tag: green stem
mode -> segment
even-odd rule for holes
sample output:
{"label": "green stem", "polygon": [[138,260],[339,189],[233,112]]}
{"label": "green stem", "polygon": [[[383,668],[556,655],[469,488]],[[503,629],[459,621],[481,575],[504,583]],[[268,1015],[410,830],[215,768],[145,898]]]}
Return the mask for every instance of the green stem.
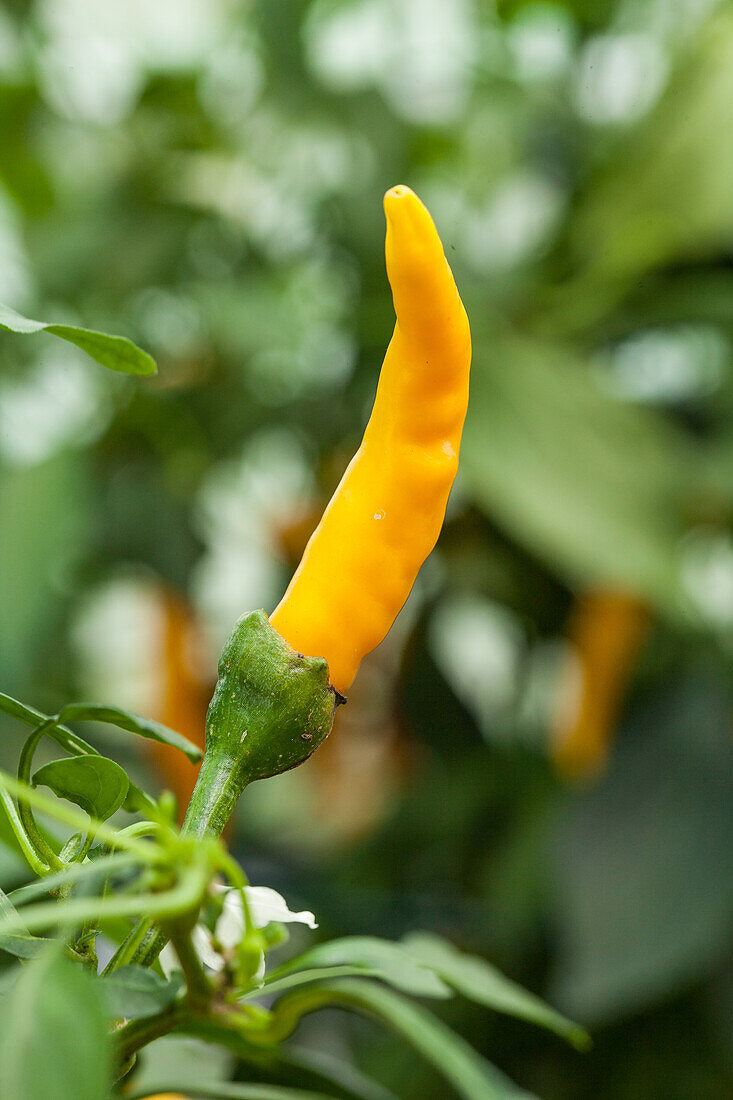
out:
{"label": "green stem", "polygon": [[105,976],[122,967],[132,962],[136,952],[150,928],[151,922],[149,918],[141,918],[128,936],[117,949],[102,973]]}
{"label": "green stem", "polygon": [[41,877],[39,881],[17,888],[8,895],[15,906],[24,905],[31,900],[64,888],[67,884],[82,881],[105,872],[108,874],[139,865],[139,858],[125,852],[97,859],[93,864],[74,864],[55,874]]}
{"label": "green stem", "polygon": [[[65,866],[43,836],[33,814],[30,804],[24,798],[19,798],[18,803],[19,816],[30,841],[40,858],[46,862],[51,869],[60,870]],[[17,774],[18,781],[30,786],[30,775],[34,753],[41,740],[56,724],[56,717],[51,717],[38,725],[25,741],[20,753]]]}
{"label": "green stem", "polygon": [[186,814],[181,834],[199,837],[221,835],[233,812],[239,798],[251,779],[244,771],[242,763],[228,754],[216,753],[205,753],[197,781]]}
{"label": "green stem", "polygon": [[[188,807],[181,834],[198,837],[220,836],[230,817],[239,798],[249,781],[240,763],[228,755],[205,753],[197,781]],[[140,945],[134,953],[132,961],[138,965],[151,966],[169,939],[161,929],[146,931],[142,940],[138,939],[141,927],[139,922],[132,931],[130,938],[135,937]],[[246,920],[250,924],[248,907],[244,907]]]}
{"label": "green stem", "polygon": [[205,1012],[197,1012],[184,1001],[180,1001],[156,1016],[135,1020],[125,1025],[115,1033],[120,1064],[126,1065],[135,1054],[145,1046],[156,1039],[173,1032],[194,1036],[212,1044],[224,1046],[248,1062],[266,1062],[272,1049],[271,1044],[252,1041],[245,1033],[251,1018],[249,1014],[239,1009],[223,1012],[218,1008],[210,1009]]}
{"label": "green stem", "polygon": [[8,818],[11,828],[26,861],[35,874],[40,877],[48,873],[49,867],[39,859],[35,849],[28,836],[21,820],[15,803],[9,794],[0,787],[0,802]]}
{"label": "green stem", "polygon": [[21,916],[3,921],[3,931],[34,931],[57,924],[70,925],[108,917],[138,917],[143,912],[155,919],[173,918],[199,907],[206,891],[210,875],[209,866],[191,866],[178,884],[169,890],[154,894],[102,899],[70,899],[61,910],[54,902],[28,906]]}
{"label": "green stem", "polygon": [[212,1000],[213,988],[195,949],[191,937],[192,926],[183,929],[178,922],[168,926],[167,930],[183,971],[187,988],[187,1000],[193,1009],[199,1011],[206,1010]]}
{"label": "green stem", "polygon": [[152,1041],[180,1028],[194,1017],[193,1009],[184,1002],[178,1002],[157,1015],[131,1021],[116,1031],[114,1036],[118,1046],[118,1057],[121,1064],[125,1066],[137,1052]]}
{"label": "green stem", "polygon": [[[220,836],[246,786],[253,780],[270,777],[294,767],[306,760],[331,731],[335,706],[342,700],[329,684],[327,663],[323,658],[305,657],[294,650],[271,626],[264,611],[254,611],[238,620],[220,655],[218,681],[206,718],[206,749],[181,833],[196,838]],[[167,940],[163,932],[150,932],[133,959],[142,965],[151,965]]]}

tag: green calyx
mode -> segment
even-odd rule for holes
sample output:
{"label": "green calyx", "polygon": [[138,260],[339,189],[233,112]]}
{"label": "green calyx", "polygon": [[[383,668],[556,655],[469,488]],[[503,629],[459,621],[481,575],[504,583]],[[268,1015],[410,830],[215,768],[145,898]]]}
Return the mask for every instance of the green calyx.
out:
{"label": "green calyx", "polygon": [[206,718],[206,748],[199,777],[188,811],[183,831],[200,835],[221,832],[241,793],[250,781],[275,775],[302,764],[325,739],[331,730],[335,708],[342,700],[329,684],[328,664],[323,658],[301,656],[271,627],[267,615],[261,610],[244,615],[236,624],[220,655],[218,681]]}

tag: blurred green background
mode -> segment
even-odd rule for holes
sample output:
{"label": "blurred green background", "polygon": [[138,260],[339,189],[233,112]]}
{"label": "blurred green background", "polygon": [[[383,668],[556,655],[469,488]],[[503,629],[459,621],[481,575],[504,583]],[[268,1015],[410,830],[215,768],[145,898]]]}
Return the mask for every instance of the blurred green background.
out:
{"label": "blurred green background", "polygon": [[[430,205],[471,318],[475,351],[469,421],[445,530],[390,638],[364,665],[332,739],[303,769],[254,787],[240,804],[234,844],[254,883],[277,886],[294,906],[315,910],[324,935],[433,929],[487,958],[593,1030],[594,1051],[578,1055],[555,1038],[469,1005],[447,1007],[444,1017],[518,1082],[548,1100],[719,1100],[733,1091],[733,797],[733,4],[704,0],[585,0],[533,3],[462,0],[6,0],[0,3],[0,301],[30,315],[130,335],[159,360],[156,380],[116,377],[53,338],[1,335],[0,363],[0,689],[47,709],[82,698],[128,705],[200,738],[219,646],[240,612],[276,604],[321,509],[361,436],[394,317],[383,265],[382,192],[403,181]],[[406,1098],[439,1100],[445,1087],[392,1040],[337,1013],[302,1025],[310,1044],[352,1058]],[[192,778],[161,756],[131,760],[106,730],[98,743],[183,795]],[[21,734],[3,720],[0,764],[13,764]],[[0,849],[0,878],[19,871]]]}

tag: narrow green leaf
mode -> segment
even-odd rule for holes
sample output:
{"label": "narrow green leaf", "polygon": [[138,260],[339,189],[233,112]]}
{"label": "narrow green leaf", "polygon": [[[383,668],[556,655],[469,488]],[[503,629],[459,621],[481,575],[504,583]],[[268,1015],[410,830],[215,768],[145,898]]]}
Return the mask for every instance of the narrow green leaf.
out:
{"label": "narrow green leaf", "polygon": [[302,970],[271,980],[266,981],[264,987],[253,990],[245,995],[241,1000],[251,1000],[260,997],[265,993],[270,995],[316,982],[344,977],[367,977],[384,981],[391,985],[390,977],[384,970],[362,966],[335,966]]}
{"label": "narrow green leaf", "polygon": [[[27,959],[36,957],[51,941],[39,937],[35,937],[25,930],[21,930],[14,934],[0,935],[0,950],[18,958]],[[15,907],[4,892],[0,888],[0,917],[10,914],[17,915]]]}
{"label": "narrow green leaf", "polygon": [[307,990],[287,994],[273,1005],[276,1026],[283,1036],[291,1033],[303,1015],[330,1005],[336,1005],[372,1016],[399,1034],[445,1077],[465,1100],[537,1100],[532,1095],[518,1088],[500,1071],[475,1051],[459,1036],[421,1007],[392,991],[370,982],[357,979],[345,979]]}
{"label": "narrow green leaf", "polygon": [[0,304],[0,329],[20,334],[29,334],[44,331],[78,347],[103,366],[111,370],[131,375],[143,376],[154,375],[157,371],[156,363],[149,354],[139,348],[127,338],[110,335],[76,326],[43,322],[24,317],[8,306]]}
{"label": "narrow green leaf", "polygon": [[540,999],[509,979],[482,958],[462,953],[446,940],[428,933],[413,933],[404,938],[405,946],[422,964],[433,969],[457,992],[471,1000],[500,1012],[526,1020],[553,1031],[579,1049],[587,1049],[591,1044],[590,1037],[583,1029],[547,1005]]}
{"label": "narrow green leaf", "polygon": [[[32,707],[28,706],[5,694],[0,691],[0,711],[5,713],[29,726],[34,727],[49,721],[50,716]],[[61,724],[59,718],[59,722],[49,726],[45,734],[67,750],[80,754],[99,755],[96,750],[71,730]]]}
{"label": "narrow green leaf", "polygon": [[[55,741],[63,748],[72,753],[80,755],[99,755],[98,751],[73,731],[60,723],[48,727],[47,736]],[[35,727],[41,723],[49,720],[49,716],[5,694],[0,691],[0,711],[5,713],[29,726]],[[155,809],[156,803],[148,794],[135,784],[130,781],[127,795],[122,807],[129,813],[139,812],[148,814]],[[2,802],[0,798],[0,839],[20,851],[20,843],[11,839],[4,825],[4,818]],[[10,828],[10,833],[14,835],[14,829]]]}
{"label": "narrow green leaf", "polygon": [[128,794],[129,780],[124,770],[112,760],[102,756],[91,755],[65,758],[44,765],[33,776],[33,786],[43,785],[48,787],[59,797],[72,802],[84,809],[91,817],[101,821],[108,820],[123,804]]}
{"label": "narrow green leaf", "polygon": [[47,717],[4,693],[0,691],[0,711],[29,725],[35,726]]}
{"label": "narrow green leaf", "polygon": [[127,794],[122,807],[127,813],[141,813],[150,816],[155,814],[157,810],[157,804],[154,799],[150,796],[137,785],[130,781]]}
{"label": "narrow green leaf", "polygon": [[171,1005],[179,993],[183,985],[182,976],[176,972],[168,981],[150,970],[136,965],[128,965],[112,973],[102,980],[102,991],[108,1014],[113,1017],[126,1019],[147,1017],[158,1013]]}
{"label": "narrow green leaf", "polygon": [[95,980],[65,958],[58,948],[44,953],[26,967],[0,1008],[0,1096],[15,1100],[96,1100],[108,1100],[111,1084],[111,1053],[101,998]]}
{"label": "narrow green leaf", "polygon": [[153,720],[116,707],[97,704],[82,704],[67,704],[59,712],[59,721],[95,721],[114,725],[121,729],[158,742],[169,745],[180,750],[194,763],[199,761],[202,756],[201,750],[186,738],[160,723]]}
{"label": "narrow green leaf", "polygon": [[417,996],[444,998],[451,996],[451,990],[431,968],[427,968],[401,944],[373,937],[353,936],[335,940],[315,946],[273,971],[270,976],[271,982],[294,973],[322,967],[351,966],[363,969],[365,976],[375,976],[402,991]]}

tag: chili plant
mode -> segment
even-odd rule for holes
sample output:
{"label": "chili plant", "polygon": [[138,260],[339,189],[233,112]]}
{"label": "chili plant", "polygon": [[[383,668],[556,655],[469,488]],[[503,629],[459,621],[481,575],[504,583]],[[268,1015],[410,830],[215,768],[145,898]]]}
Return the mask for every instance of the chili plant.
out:
{"label": "chili plant", "polygon": [[[159,723],[113,706],[74,702],[49,715],[0,693],[0,710],[30,728],[14,776],[0,772],[0,838],[24,857],[34,879],[0,898],[0,950],[17,961],[1,974],[0,1095],[7,1100],[103,1100],[144,1095],[136,1085],[139,1052],[164,1035],[190,1035],[236,1055],[239,1081],[212,1079],[201,1088],[180,1076],[158,1082],[158,1091],[196,1096],[288,1100],[340,1097],[387,1098],[391,1094],[350,1067],[322,1063],[290,1042],[304,1016],[329,1006],[364,1014],[395,1032],[443,1075],[455,1093],[470,1100],[527,1096],[419,1002],[460,996],[551,1029],[581,1049],[589,1042],[584,1032],[480,959],[466,955],[435,935],[415,932],[399,942],[355,936],[320,943],[272,967],[267,955],[285,940],[284,924],[296,920],[316,927],[311,913],[292,913],[279,894],[251,885],[221,834],[247,784],[279,774],[305,761],[327,737],[362,657],[386,635],[439,531],[456,468],[468,393],[470,337],[466,316],[430,214],[407,187],[387,192],[387,264],[398,319],[365,438],[312,539],[289,589],[271,620],[261,609],[240,617],[220,655],[218,683],[206,719],[206,745],[199,776],[180,831],[170,794],[151,795],[77,732],[79,723],[110,723],[129,734],[166,743],[196,762],[202,753],[182,736]],[[127,340],[72,327],[34,322],[0,306],[0,326],[19,332],[45,331],[79,345],[107,368],[142,375],[154,372],[154,362]],[[51,741],[64,755],[37,768],[35,754],[43,741]],[[298,1087],[246,1083],[248,1066],[258,1081],[282,1079],[283,1069]]]}

